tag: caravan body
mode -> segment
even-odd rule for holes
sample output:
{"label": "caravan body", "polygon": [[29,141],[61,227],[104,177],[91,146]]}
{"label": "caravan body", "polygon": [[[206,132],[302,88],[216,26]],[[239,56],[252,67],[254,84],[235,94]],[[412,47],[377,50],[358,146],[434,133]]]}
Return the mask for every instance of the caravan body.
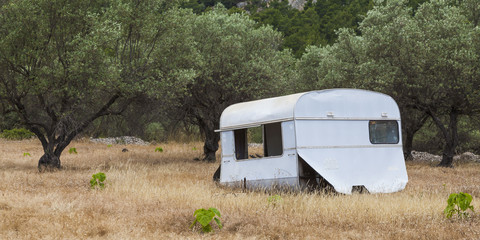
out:
{"label": "caravan body", "polygon": [[[223,111],[220,121],[220,126],[222,150],[220,172],[220,183],[226,185],[247,185],[247,187],[260,187],[285,186],[300,188],[326,181],[330,185],[338,192],[349,194],[356,187],[363,187],[372,193],[386,193],[399,191],[404,189],[408,180],[401,143],[401,125],[399,109],[394,100],[387,95],[370,91],[351,89],[332,89],[308,92],[236,104],[230,106]],[[262,144],[249,143],[254,133],[250,129],[260,129]],[[260,154],[251,152],[256,147],[262,149]]]}

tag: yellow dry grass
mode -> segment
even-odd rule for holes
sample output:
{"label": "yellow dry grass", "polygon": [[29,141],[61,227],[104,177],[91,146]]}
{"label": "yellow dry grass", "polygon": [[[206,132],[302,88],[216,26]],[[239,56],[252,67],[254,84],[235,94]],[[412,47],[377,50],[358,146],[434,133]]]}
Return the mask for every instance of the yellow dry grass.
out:
{"label": "yellow dry grass", "polygon": [[[480,164],[468,163],[459,164],[453,169],[436,168],[424,163],[408,163],[409,182],[405,190],[391,194],[374,194],[330,195],[309,193],[268,193],[257,191],[245,192],[218,186],[212,182],[212,175],[218,165],[191,160],[201,155],[201,143],[174,143],[151,146],[131,146],[95,144],[84,140],[74,142],[69,146],[77,149],[78,154],[69,154],[67,150],[62,157],[63,170],[49,173],[38,173],[36,166],[42,152],[40,144],[35,140],[21,141],[0,141],[0,239],[480,239],[480,216],[476,212],[467,219],[445,219],[443,213],[449,193],[462,191],[472,194],[474,209],[480,209]],[[195,209],[215,207],[221,212],[224,228],[212,234],[202,234],[197,229],[189,230]],[[100,171],[106,172],[107,184],[105,190],[91,190],[89,184],[91,175]],[[279,194],[283,200],[275,205],[269,204],[267,197]],[[163,152],[155,152],[155,147],[163,147]],[[125,153],[120,150],[125,147],[130,150]],[[32,156],[23,156],[26,151]]]}

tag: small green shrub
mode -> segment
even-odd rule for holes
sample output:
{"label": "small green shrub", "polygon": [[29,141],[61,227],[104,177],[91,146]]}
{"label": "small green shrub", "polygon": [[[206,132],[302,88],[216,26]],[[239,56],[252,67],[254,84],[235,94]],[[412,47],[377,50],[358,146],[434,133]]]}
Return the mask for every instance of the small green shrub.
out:
{"label": "small green shrub", "polygon": [[[221,215],[219,211],[215,208],[209,208],[208,210],[201,208],[203,209],[197,209],[194,213],[195,220],[194,221],[190,226],[191,230],[192,229],[198,221],[202,226],[202,231],[205,233],[212,232],[213,230],[212,225],[211,227],[210,223],[213,219],[221,230],[222,226],[223,227],[220,220]],[[219,218],[215,217],[218,216]]]}
{"label": "small green shrub", "polygon": [[8,130],[3,130],[3,131],[0,135],[1,138],[4,138],[10,140],[19,140],[28,139],[34,136],[34,133],[33,133],[28,130],[24,128],[18,128],[20,129],[15,128],[14,129]]}
{"label": "small green shrub", "polygon": [[159,147],[157,147],[156,149],[155,147],[155,152],[163,152],[163,148]]}
{"label": "small green shrub", "polygon": [[70,154],[77,154],[77,152],[76,148],[70,148],[69,151]]}
{"label": "small green shrub", "polygon": [[108,144],[107,147],[112,147],[112,144]]}
{"label": "small green shrub", "polygon": [[267,199],[269,205],[272,205],[275,209],[275,207],[283,202],[283,200],[281,196],[277,195],[272,195],[274,196],[269,196]]}
{"label": "small green shrub", "polygon": [[473,199],[471,195],[467,193],[459,192],[458,194],[456,193],[452,193],[447,200],[448,204],[444,211],[446,218],[451,218],[455,213],[460,218],[468,217],[470,215],[466,212],[469,208],[473,213],[474,209],[472,205],[470,205],[470,204]]}
{"label": "small green shrub", "polygon": [[92,179],[90,181],[91,188],[94,189],[97,187],[101,189],[104,189],[105,185],[104,182],[106,178],[106,177],[105,173],[101,172],[97,173],[92,175]]}
{"label": "small green shrub", "polygon": [[27,152],[23,153],[23,155],[24,157],[29,156],[31,156],[31,154]]}

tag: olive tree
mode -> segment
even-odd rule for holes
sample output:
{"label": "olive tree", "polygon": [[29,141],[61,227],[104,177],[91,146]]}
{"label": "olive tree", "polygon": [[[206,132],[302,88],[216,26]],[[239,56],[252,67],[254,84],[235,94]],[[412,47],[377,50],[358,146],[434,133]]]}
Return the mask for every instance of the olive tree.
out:
{"label": "olive tree", "polygon": [[173,1],[150,0],[146,1],[115,1],[103,0],[81,1],[53,0],[21,0],[9,1],[0,8],[0,101],[20,116],[20,123],[34,133],[42,143],[44,154],[39,161],[39,169],[61,167],[60,155],[73,139],[97,118],[109,115],[121,114],[135,97],[157,86],[161,81],[152,77],[153,52],[157,47],[159,40],[165,38],[162,22],[163,13]]}
{"label": "olive tree", "polygon": [[[480,30],[477,25],[476,15],[469,16],[467,9],[480,4],[478,1],[463,1],[458,5],[453,1],[446,1],[432,0],[421,5],[413,17],[403,1],[390,1],[375,8],[361,24],[362,34],[365,39],[370,59],[383,68],[390,74],[389,84],[393,87],[392,90],[398,91],[403,103],[429,115],[444,137],[443,159],[439,165],[447,167],[452,166],[454,154],[458,145],[458,117],[462,115],[472,115],[480,111],[480,77],[479,47],[480,43]],[[402,12],[393,16],[392,12]],[[387,23],[392,27],[384,27]]]}
{"label": "olive tree", "polygon": [[[313,48],[307,54],[318,55],[318,69],[306,71],[315,74],[318,84],[349,86],[360,87],[384,92],[394,97],[400,105],[407,131],[406,147],[411,148],[411,141],[415,132],[421,127],[429,116],[443,134],[445,144],[441,166],[451,166],[458,142],[457,127],[459,116],[476,114],[480,109],[480,95],[478,87],[480,83],[479,40],[478,13],[471,11],[472,7],[478,9],[479,2],[471,0],[462,1],[458,4],[452,1],[433,0],[420,5],[414,15],[404,0],[391,0],[389,1],[377,1],[375,7],[370,11],[360,25],[361,36],[356,36],[353,32],[346,30],[339,30],[339,40],[331,47]],[[304,59],[316,57],[305,55]],[[309,66],[301,62],[300,66]]]}
{"label": "olive tree", "polygon": [[[181,81],[184,87],[177,89],[171,89],[172,99],[168,104],[179,119],[188,119],[192,123],[198,126],[205,137],[204,152],[204,160],[215,161],[215,153],[218,149],[219,134],[213,131],[219,128],[220,117],[223,110],[228,106],[235,103],[284,93],[287,80],[292,74],[291,67],[295,64],[290,52],[279,50],[282,38],[281,34],[268,26],[257,27],[256,23],[246,15],[237,13],[231,14],[221,5],[216,5],[213,10],[204,13],[200,15],[192,15],[186,18],[183,22],[191,22],[189,35],[185,36],[191,40],[190,44],[191,48],[190,52],[180,51],[176,55],[185,54],[186,57],[176,57],[182,62],[170,63],[189,71],[191,75],[187,82]],[[186,31],[184,27],[182,31]]]}
{"label": "olive tree", "polygon": [[337,32],[339,37],[336,43],[330,46],[322,47],[310,46],[302,57],[297,63],[297,69],[299,73],[299,77],[295,87],[299,91],[306,91],[315,89],[334,88],[359,88],[372,90],[387,93],[396,99],[399,105],[402,117],[402,127],[405,159],[412,159],[412,144],[414,135],[423,125],[427,119],[426,114],[409,106],[406,102],[402,102],[400,96],[401,92],[395,90],[385,79],[390,79],[392,76],[384,76],[385,72],[380,71],[371,61],[368,61],[364,38],[361,36],[356,36],[351,29],[341,29]]}

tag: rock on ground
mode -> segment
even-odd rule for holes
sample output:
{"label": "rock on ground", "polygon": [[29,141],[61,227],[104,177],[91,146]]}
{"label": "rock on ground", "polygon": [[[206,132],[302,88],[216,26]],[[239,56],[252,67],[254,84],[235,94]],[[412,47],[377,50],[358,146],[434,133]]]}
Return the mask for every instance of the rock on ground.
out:
{"label": "rock on ground", "polygon": [[[442,157],[437,155],[431,154],[426,152],[422,152],[412,151],[413,159],[413,161],[417,161],[436,162],[440,162],[442,159]],[[470,152],[465,152],[454,157],[454,162],[479,162],[480,164],[480,156]]]}
{"label": "rock on ground", "polygon": [[130,136],[122,136],[120,137],[100,138],[90,138],[90,140],[91,142],[107,144],[123,144],[128,145],[126,144],[141,145],[147,145],[150,143],[145,141],[144,141],[141,139],[136,137]]}

